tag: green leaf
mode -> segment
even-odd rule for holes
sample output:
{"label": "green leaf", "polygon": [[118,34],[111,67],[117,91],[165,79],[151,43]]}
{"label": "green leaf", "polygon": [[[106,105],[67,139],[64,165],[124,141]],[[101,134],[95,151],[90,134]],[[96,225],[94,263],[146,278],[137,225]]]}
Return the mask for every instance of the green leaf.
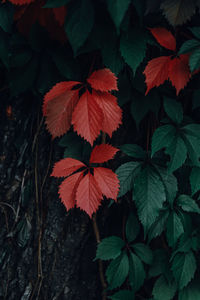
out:
{"label": "green leaf", "polygon": [[122,290],[118,292],[111,296],[108,296],[109,299],[116,300],[134,300],[135,298],[134,293],[132,291],[126,290]]}
{"label": "green leaf", "polygon": [[54,8],[63,6],[67,4],[71,1],[73,0],[58,0],[60,1],[56,0],[47,0],[46,4],[42,7],[45,8]]}
{"label": "green leaf", "polygon": [[90,32],[91,32],[94,22],[94,10],[93,3],[89,0],[78,0],[74,2],[73,1],[73,6],[69,9],[67,18],[66,19],[65,27],[66,33],[75,55],[76,55],[77,51],[84,43],[88,37]]}
{"label": "green leaf", "polygon": [[100,259],[105,260],[114,259],[118,257],[121,253],[121,250],[125,245],[124,241],[120,238],[116,236],[111,236],[107,238],[104,238],[98,245],[96,255],[96,259]]}
{"label": "green leaf", "polygon": [[134,254],[131,252],[130,251],[129,262],[129,278],[130,284],[133,290],[136,291],[143,285],[145,278],[145,272],[143,264],[139,258]]}
{"label": "green leaf", "polygon": [[167,147],[172,142],[174,137],[176,133],[176,130],[174,126],[170,125],[163,125],[165,126],[158,127],[154,133],[152,139],[152,152],[151,156],[153,156],[155,153],[163,148]]}
{"label": "green leaf", "polygon": [[152,251],[149,247],[149,246],[142,243],[136,243],[138,244],[134,244],[132,247],[134,250],[136,254],[141,260],[147,264],[151,264],[153,259],[153,256]]}
{"label": "green leaf", "polygon": [[185,0],[164,0],[163,2],[162,0],[161,6],[160,6],[163,11],[165,16],[171,25],[175,26],[180,25],[181,25],[191,18],[195,13],[196,7],[196,1],[192,0],[191,1]]}
{"label": "green leaf", "polygon": [[183,132],[186,134],[194,136],[200,139],[200,124],[190,124],[188,125],[187,125],[183,127],[182,128]]}
{"label": "green leaf", "polygon": [[177,212],[172,211],[169,216],[168,218],[167,225],[167,233],[166,231],[167,239],[168,243],[170,247],[174,247],[178,239],[184,231],[183,225],[180,218],[179,217],[176,213]]}
{"label": "green leaf", "polygon": [[189,40],[183,43],[178,53],[181,54],[183,54],[188,53],[194,51],[196,48],[200,47],[200,41],[194,39],[190,39],[192,40]]}
{"label": "green leaf", "polygon": [[189,64],[191,72],[193,72],[198,69],[199,69],[200,65],[200,42],[199,44],[199,48],[195,49],[191,54],[189,58]]}
{"label": "green leaf", "polygon": [[120,41],[120,50],[123,57],[125,61],[131,68],[134,74],[139,66],[142,62],[145,56],[146,50],[147,33],[142,31],[138,29],[132,29],[131,31],[124,33],[123,34]]}
{"label": "green leaf", "polygon": [[146,153],[145,152],[141,147],[136,144],[125,144],[121,146],[120,147],[121,151],[125,153],[127,155],[134,158],[144,159],[146,157]]}
{"label": "green leaf", "polygon": [[154,285],[152,295],[153,293],[154,299],[155,300],[172,300],[175,295],[177,287],[176,286],[175,282],[171,283],[170,283],[166,280],[164,276],[160,276],[157,280]]}
{"label": "green leaf", "polygon": [[164,103],[164,107],[165,111],[172,121],[173,121],[178,124],[180,124],[182,122],[183,118],[183,109],[181,103],[176,101],[175,99],[167,98],[165,96]]}
{"label": "green leaf", "polygon": [[6,32],[10,33],[12,29],[13,20],[14,10],[13,6],[9,3],[6,3],[2,4],[1,2],[0,9],[0,27]]}
{"label": "green leaf", "polygon": [[130,212],[128,219],[127,218],[126,229],[126,237],[129,243],[135,240],[135,239],[138,235],[139,234],[140,226],[137,219],[132,212],[131,214]]}
{"label": "green leaf", "polygon": [[191,282],[189,285],[179,292],[179,295],[178,300],[195,300],[200,299],[200,290],[199,281],[196,280],[196,281]]}
{"label": "green leaf", "polygon": [[199,167],[196,167],[192,168],[192,170],[190,176],[190,183],[192,192],[192,196],[193,195],[200,190],[200,169]]}
{"label": "green leaf", "polygon": [[113,73],[117,75],[121,72],[124,67],[125,64],[123,59],[120,53],[119,48],[117,42],[114,42],[110,39],[103,45],[102,50],[102,56],[104,65],[110,69]]}
{"label": "green leaf", "polygon": [[127,10],[128,10],[129,5],[131,1],[132,0],[106,0],[107,4],[108,10],[113,21],[117,29],[119,29],[119,28]]}
{"label": "green leaf", "polygon": [[169,260],[167,254],[167,252],[163,249],[155,249],[153,253],[153,261],[150,267],[149,272],[149,278],[154,277],[156,277],[160,275],[165,274],[166,276],[166,271],[169,267]]}
{"label": "green leaf", "polygon": [[181,289],[184,288],[190,282],[194,276],[197,267],[196,265],[196,261],[193,253],[191,251],[185,254],[183,253],[179,253],[174,257],[172,265],[172,271],[178,285],[180,290]]}
{"label": "green leaf", "polygon": [[180,195],[177,200],[177,204],[185,211],[188,212],[199,213],[200,215],[200,209],[196,202],[194,202],[196,201],[189,196],[187,195]]}
{"label": "green leaf", "polygon": [[176,134],[170,144],[167,146],[166,151],[165,149],[166,154],[170,155],[170,161],[168,165],[168,168],[169,172],[173,172],[177,169],[183,165],[187,157],[187,149],[185,144],[182,138]]}
{"label": "green leaf", "polygon": [[160,214],[156,220],[152,225],[148,233],[148,240],[149,242],[154,238],[161,235],[161,234],[165,229],[167,221],[169,215],[169,211],[167,210],[163,210],[165,211],[161,211]]}
{"label": "green leaf", "polygon": [[183,136],[185,144],[186,145],[189,157],[192,162],[194,166],[200,166],[199,160],[200,156],[200,139],[196,137],[191,135],[185,134],[185,136]]}
{"label": "green leaf", "polygon": [[148,167],[143,168],[137,176],[134,181],[133,196],[133,200],[135,201],[138,213],[139,218],[143,224],[145,237],[147,232],[147,231],[154,222],[159,213],[159,211],[162,207],[163,204],[166,199],[166,196],[164,188],[159,176],[150,166],[146,166]]}
{"label": "green leaf", "polygon": [[118,196],[119,197],[123,196],[124,195],[133,188],[132,187],[133,180],[137,173],[139,172],[141,164],[138,162],[128,162],[126,163],[121,165],[115,172],[117,175],[120,182],[120,190]]}
{"label": "green leaf", "polygon": [[190,27],[189,29],[197,39],[200,39],[200,27]]}
{"label": "green leaf", "polygon": [[127,255],[124,251],[123,253],[112,261],[109,265],[106,271],[106,277],[109,285],[109,289],[113,289],[118,287],[122,285],[128,275],[129,269],[129,260]]}

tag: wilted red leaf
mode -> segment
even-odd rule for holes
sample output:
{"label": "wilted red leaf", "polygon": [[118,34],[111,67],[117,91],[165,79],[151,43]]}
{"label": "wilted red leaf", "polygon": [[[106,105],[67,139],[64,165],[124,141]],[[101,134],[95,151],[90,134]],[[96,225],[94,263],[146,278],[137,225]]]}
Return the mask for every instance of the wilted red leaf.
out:
{"label": "wilted red leaf", "polygon": [[95,98],[103,113],[103,121],[101,130],[106,133],[111,137],[112,137],[112,133],[118,128],[121,123],[122,125],[122,111],[118,104],[117,103],[117,98],[114,96],[108,93],[104,92],[95,92],[94,90],[93,94]]}
{"label": "wilted red leaf", "polygon": [[170,60],[169,69],[169,78],[172,83],[173,86],[175,86],[177,96],[180,91],[180,90],[184,88],[188,82],[191,76],[191,75],[188,62],[189,62],[189,56],[188,54],[184,54]]}
{"label": "wilted red leaf", "polygon": [[160,45],[170,50],[175,51],[176,49],[176,42],[175,38],[170,31],[166,30],[168,29],[157,27],[159,28],[149,28],[152,34]]}
{"label": "wilted red leaf", "polygon": [[83,210],[91,217],[93,213],[97,210],[100,205],[103,196],[101,191],[93,175],[89,172],[80,182],[77,189],[76,195],[77,207],[78,207]]}
{"label": "wilted red leaf", "polygon": [[87,81],[91,86],[94,89],[99,91],[106,92],[114,90],[118,90],[117,83],[117,78],[114,73],[113,73],[108,69],[105,68],[105,69],[98,70],[93,72],[89,78],[88,77]]}
{"label": "wilted red leaf", "polygon": [[53,8],[53,12],[56,20],[59,24],[61,26],[65,25],[64,24],[67,11],[66,7],[64,6],[60,6],[62,7]]}
{"label": "wilted red leaf", "polygon": [[113,200],[117,201],[117,197],[119,189],[119,181],[116,174],[111,170],[106,168],[99,167],[95,167],[97,168],[94,168],[94,177],[103,195],[104,195],[108,198],[115,199]]}
{"label": "wilted red leaf", "polygon": [[93,145],[94,140],[99,136],[102,125],[103,119],[103,114],[101,109],[97,103],[95,99],[90,93],[87,89],[86,91],[81,97],[77,105],[76,106],[72,115],[72,122],[75,131],[92,145]]}
{"label": "wilted red leaf", "polygon": [[119,150],[116,148],[108,144],[103,144],[95,146],[91,153],[90,160],[90,164],[93,163],[103,163],[113,158],[115,155]]}
{"label": "wilted red leaf", "polygon": [[66,177],[70,175],[81,168],[86,166],[85,164],[75,159],[71,158],[66,158],[59,161],[60,162],[55,163],[51,176],[58,177]]}
{"label": "wilted red leaf", "polygon": [[76,202],[75,201],[75,196],[78,185],[80,182],[83,176],[83,172],[79,172],[70,176],[62,182],[60,186],[59,187],[59,194],[62,202],[65,206],[67,210],[71,209],[71,208],[75,207]]}
{"label": "wilted red leaf", "polygon": [[169,75],[169,72],[170,56],[160,56],[162,57],[155,58],[148,62],[148,63],[143,73],[145,74],[146,79],[145,81],[147,86],[147,90],[145,94],[146,95],[152,88],[157,86],[157,87],[164,83],[164,81],[168,79]]}

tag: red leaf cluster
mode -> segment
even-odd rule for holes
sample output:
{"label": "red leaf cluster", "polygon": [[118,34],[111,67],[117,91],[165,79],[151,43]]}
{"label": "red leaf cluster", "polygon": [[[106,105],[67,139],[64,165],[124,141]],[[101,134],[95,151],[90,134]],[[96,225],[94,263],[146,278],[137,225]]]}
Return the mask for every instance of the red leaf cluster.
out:
{"label": "red leaf cluster", "polygon": [[65,206],[67,210],[72,209],[70,208],[78,207],[83,210],[91,217],[94,212],[96,212],[101,203],[103,196],[113,199],[116,201],[119,189],[119,181],[116,174],[112,170],[102,167],[92,167],[91,164],[94,163],[102,163],[112,159],[119,149],[107,144],[102,144],[93,148],[90,158],[90,166],[88,167],[83,163],[75,159],[70,158],[66,158],[56,163],[53,170],[51,176],[58,177],[67,177],[61,184],[59,188],[59,193],[61,200]]}
{"label": "red leaf cluster", "polygon": [[175,52],[176,48],[176,41],[174,36],[169,31],[164,28],[151,28],[150,30],[153,35],[159,44],[169,50],[175,51],[174,54],[169,56],[163,56],[153,59],[149,61],[144,71],[145,76],[146,80],[147,89],[146,94],[154,87],[159,86],[165,82],[166,80],[170,80],[173,86],[175,87],[177,96],[179,94],[180,90],[184,88],[190,79],[191,75],[188,62],[189,62],[189,54],[184,54],[177,56]]}
{"label": "red leaf cluster", "polygon": [[[122,112],[119,106],[118,106],[116,97],[108,92],[112,90],[117,90],[117,79],[113,73],[108,69],[104,69],[93,72],[87,80],[87,84],[83,84],[79,82],[72,81],[66,82],[61,82],[55,85],[44,97],[43,112],[44,116],[46,116],[46,125],[53,138],[58,137],[66,133],[69,129],[72,124],[75,131],[92,145],[94,141],[102,131],[106,133],[111,137],[113,132],[118,128],[121,123],[122,116]],[[80,90],[82,91],[82,95],[79,97]]]}

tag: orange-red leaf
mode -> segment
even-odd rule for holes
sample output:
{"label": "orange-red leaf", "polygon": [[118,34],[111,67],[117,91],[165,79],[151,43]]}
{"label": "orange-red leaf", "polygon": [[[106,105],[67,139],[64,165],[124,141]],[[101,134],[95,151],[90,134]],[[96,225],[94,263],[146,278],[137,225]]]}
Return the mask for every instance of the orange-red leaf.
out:
{"label": "orange-red leaf", "polygon": [[58,177],[66,177],[70,175],[79,169],[86,166],[85,164],[75,159],[71,158],[66,158],[59,161],[60,162],[55,163],[51,176]]}
{"label": "orange-red leaf", "polygon": [[173,86],[175,86],[177,96],[180,91],[180,90],[184,88],[188,82],[191,76],[191,75],[188,62],[189,60],[189,56],[188,54],[184,54],[174,58],[170,61],[169,70],[169,78]]}
{"label": "orange-red leaf", "polygon": [[89,78],[88,77],[87,81],[91,86],[94,89],[99,91],[106,92],[114,90],[118,90],[117,83],[117,78],[114,73],[112,73],[109,69],[105,68],[105,69],[98,70],[93,72]]}
{"label": "orange-red leaf", "polygon": [[93,175],[89,172],[88,174],[84,176],[84,177],[79,184],[77,190],[76,195],[77,207],[78,207],[83,210],[91,217],[93,213],[97,210],[100,205],[103,196],[101,191]]}
{"label": "orange-red leaf", "polygon": [[61,97],[65,97],[65,95],[67,92],[71,90],[75,85],[80,84],[79,82],[71,81],[67,81],[58,83],[44,96],[43,111],[44,117],[46,114],[46,110],[47,104],[49,101],[57,99]]}
{"label": "orange-red leaf", "polygon": [[148,62],[148,63],[143,73],[145,74],[146,78],[145,83],[146,81],[147,89],[145,95],[154,87],[159,86],[164,83],[164,81],[168,79],[169,75],[168,69],[169,69],[170,60],[170,56],[160,56],[162,57],[155,58]]}
{"label": "orange-red leaf", "polygon": [[172,34],[171,32],[164,28],[159,27],[157,28],[149,28],[149,29],[154,37],[160,45],[170,50],[175,51],[176,49],[176,42],[175,38]]}
{"label": "orange-red leaf", "polygon": [[103,163],[113,158],[115,155],[119,150],[116,148],[108,144],[103,144],[95,146],[91,153],[90,159],[90,163]]}
{"label": "orange-red leaf", "polygon": [[115,199],[113,200],[117,201],[117,197],[119,190],[119,181],[116,174],[111,170],[106,168],[99,167],[95,167],[97,168],[94,168],[94,177],[103,195],[104,195],[108,198]]}
{"label": "orange-red leaf", "polygon": [[94,141],[98,136],[102,127],[103,118],[103,114],[101,109],[97,103],[95,99],[90,93],[87,89],[86,91],[81,97],[77,105],[76,106],[72,115],[72,122],[75,131],[92,145]]}
{"label": "orange-red leaf", "polygon": [[65,25],[64,24],[67,11],[66,7],[64,6],[60,6],[62,7],[53,8],[53,12],[56,20],[59,24],[61,26]]}
{"label": "orange-red leaf", "polygon": [[83,176],[83,172],[79,172],[70,176],[62,182],[60,186],[59,187],[59,194],[62,202],[65,206],[67,210],[68,210],[74,207],[76,203],[75,200],[76,191],[79,184]]}
{"label": "orange-red leaf", "polygon": [[36,1],[34,0],[8,0],[15,5],[20,5],[31,4],[29,3]]}
{"label": "orange-red leaf", "polygon": [[104,92],[97,92],[93,91],[93,94],[95,98],[103,113],[103,119],[102,128],[101,130],[106,133],[111,137],[112,137],[112,133],[122,124],[122,111],[117,102],[117,98],[114,96],[108,93]]}

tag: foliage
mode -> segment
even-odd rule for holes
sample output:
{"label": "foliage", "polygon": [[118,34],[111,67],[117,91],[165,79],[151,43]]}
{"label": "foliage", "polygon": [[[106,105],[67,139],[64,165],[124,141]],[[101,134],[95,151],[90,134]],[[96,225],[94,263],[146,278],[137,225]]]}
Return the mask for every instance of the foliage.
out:
{"label": "foliage", "polygon": [[[2,92],[9,87],[9,96],[5,107],[11,107],[14,101],[19,101],[21,95],[30,96],[38,101],[44,116],[47,129],[55,143],[60,136],[59,145],[63,148],[64,158],[55,163],[51,176],[58,177],[65,177],[59,187],[58,193],[67,210],[78,207],[92,218],[95,213],[106,218],[105,208],[109,213],[116,208],[120,211],[120,218],[112,220],[118,228],[122,225],[123,229],[104,237],[97,247],[96,258],[105,261],[108,299],[139,299],[168,300],[172,299],[191,300],[200,298],[199,279],[199,260],[197,254],[200,248],[199,216],[200,170],[200,92],[199,88],[200,48],[199,0],[159,0],[155,1],[127,0],[76,0],[8,0],[0,3],[0,72],[2,80]],[[26,222],[19,223],[19,227],[30,232],[32,225]],[[102,203],[102,210],[97,211]]]}

